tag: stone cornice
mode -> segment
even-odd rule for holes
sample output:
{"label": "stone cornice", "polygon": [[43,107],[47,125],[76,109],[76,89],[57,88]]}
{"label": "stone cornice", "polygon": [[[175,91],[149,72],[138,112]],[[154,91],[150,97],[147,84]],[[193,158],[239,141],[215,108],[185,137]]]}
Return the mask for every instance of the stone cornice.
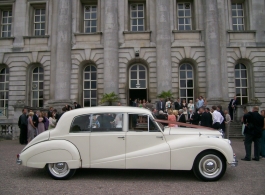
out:
{"label": "stone cornice", "polygon": [[24,39],[39,38],[48,38],[51,36],[47,35],[42,35],[44,36],[23,36]]}
{"label": "stone cornice", "polygon": [[104,33],[100,32],[97,32],[93,33],[72,33],[76,36],[81,35],[85,35],[89,36],[90,35],[101,35]]}
{"label": "stone cornice", "polygon": [[150,33],[151,35],[152,31],[123,31],[123,34],[140,34],[147,33],[145,34]]}

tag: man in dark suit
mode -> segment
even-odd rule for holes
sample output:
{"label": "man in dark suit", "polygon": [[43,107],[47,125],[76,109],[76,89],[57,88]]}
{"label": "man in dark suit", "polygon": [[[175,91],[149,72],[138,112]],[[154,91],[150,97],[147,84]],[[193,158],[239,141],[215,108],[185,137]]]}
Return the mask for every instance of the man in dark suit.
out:
{"label": "man in dark suit", "polygon": [[53,107],[50,107],[48,113],[48,120],[51,116],[52,118]]}
{"label": "man in dark suit", "polygon": [[27,141],[27,127],[28,123],[27,116],[27,109],[23,108],[25,109],[22,109],[22,114],[19,118],[18,125],[20,129],[20,134],[19,138],[20,144],[25,144],[29,143]]}
{"label": "man in dark suit", "polygon": [[200,114],[199,116],[198,112],[194,111],[196,112],[192,111],[194,112],[190,115],[190,123],[194,125],[198,125],[200,120]]}
{"label": "man in dark suit", "polygon": [[81,108],[80,104],[79,104],[76,102],[74,102],[74,105],[75,109]]}
{"label": "man in dark suit", "polygon": [[178,99],[177,99],[175,103],[174,101],[174,106],[176,111],[177,110],[181,109],[181,106],[179,102],[181,101]]}
{"label": "man in dark suit", "polygon": [[258,113],[259,109],[259,107],[255,106],[254,108],[253,106],[252,112],[249,112],[243,116],[243,121],[245,125],[245,131],[244,129],[245,139],[244,144],[246,153],[245,158],[244,158],[240,160],[249,161],[251,160],[251,146],[253,141],[254,143],[254,158],[252,158],[252,160],[259,161],[260,153],[260,138],[262,135],[262,129],[264,125],[264,118]]}
{"label": "man in dark suit", "polygon": [[157,109],[158,111],[162,110],[164,113],[165,109],[165,101],[164,103],[163,99],[159,99],[161,100],[157,103]]}
{"label": "man in dark suit", "polygon": [[204,109],[203,107],[199,109],[201,114],[201,126],[210,127],[212,127],[212,116],[210,112],[208,112],[208,109]]}
{"label": "man in dark suit", "polygon": [[132,105],[134,107],[138,107],[137,103],[137,99],[135,99]]}
{"label": "man in dark suit", "polygon": [[[157,119],[162,120],[167,120],[166,116],[165,115],[162,110],[160,110],[158,115],[157,116],[156,115]],[[166,123],[160,123],[164,126],[168,126],[168,124]]]}
{"label": "man in dark suit", "polygon": [[38,123],[39,123],[38,119],[40,111],[36,111],[34,115],[33,116],[32,120],[35,127],[38,127]]}
{"label": "man in dark suit", "polygon": [[[186,118],[184,114],[183,115],[183,110],[181,109],[180,108],[179,113],[180,114],[179,121],[177,122],[186,123]],[[184,126],[179,126],[182,127],[186,127]]]}
{"label": "man in dark suit", "polygon": [[236,101],[237,97],[235,95],[234,98],[230,100],[229,107],[228,105],[229,113],[232,121],[233,119],[234,121],[234,114],[236,110],[237,103],[237,99]]}

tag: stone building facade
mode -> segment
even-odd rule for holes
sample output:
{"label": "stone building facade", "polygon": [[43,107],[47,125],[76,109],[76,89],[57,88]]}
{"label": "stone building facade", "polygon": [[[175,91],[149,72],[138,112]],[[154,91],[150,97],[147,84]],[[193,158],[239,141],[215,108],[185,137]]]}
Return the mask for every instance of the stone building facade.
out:
{"label": "stone building facade", "polygon": [[194,99],[201,95],[207,98],[209,104],[220,104],[227,105],[230,98],[237,94],[242,105],[254,98],[258,98],[264,109],[265,105],[265,24],[265,0],[259,0],[2,0],[0,4],[1,29],[0,48],[0,85],[1,118],[15,123],[21,111],[15,110],[21,106],[44,107],[53,106],[57,107],[77,101],[83,106],[97,106],[103,94],[113,92],[119,95],[122,104],[129,104],[130,98],[150,99],[155,103],[158,94],[164,91],[171,90],[175,96],[185,100]]}

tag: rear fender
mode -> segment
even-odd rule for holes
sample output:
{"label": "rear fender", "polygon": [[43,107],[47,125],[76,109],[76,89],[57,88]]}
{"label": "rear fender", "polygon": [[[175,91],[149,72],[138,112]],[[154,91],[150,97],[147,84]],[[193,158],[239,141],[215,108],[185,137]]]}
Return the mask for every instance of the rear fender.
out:
{"label": "rear fender", "polygon": [[22,160],[22,165],[29,167],[40,168],[44,168],[47,163],[48,163],[66,162],[67,163],[70,169],[80,168],[81,166],[81,160],[79,152],[77,148],[70,142],[63,140],[53,140],[51,141],[47,141],[36,144],[28,148],[20,154],[20,160]]}

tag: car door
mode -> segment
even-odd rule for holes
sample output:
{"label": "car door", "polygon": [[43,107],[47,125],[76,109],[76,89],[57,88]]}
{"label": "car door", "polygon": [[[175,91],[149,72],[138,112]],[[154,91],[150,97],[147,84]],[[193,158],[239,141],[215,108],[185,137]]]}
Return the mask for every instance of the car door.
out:
{"label": "car door", "polygon": [[[163,133],[157,125],[152,119],[151,115],[142,116],[136,113],[128,114],[128,131],[126,134],[126,168],[129,169],[170,169],[170,148],[165,139]],[[139,117],[143,117],[140,119],[145,122],[139,124]]]}
{"label": "car door", "polygon": [[123,113],[108,113],[102,114],[93,114],[93,119],[91,127],[90,142],[90,160],[91,168],[112,168],[125,169],[125,133],[123,125]]}

